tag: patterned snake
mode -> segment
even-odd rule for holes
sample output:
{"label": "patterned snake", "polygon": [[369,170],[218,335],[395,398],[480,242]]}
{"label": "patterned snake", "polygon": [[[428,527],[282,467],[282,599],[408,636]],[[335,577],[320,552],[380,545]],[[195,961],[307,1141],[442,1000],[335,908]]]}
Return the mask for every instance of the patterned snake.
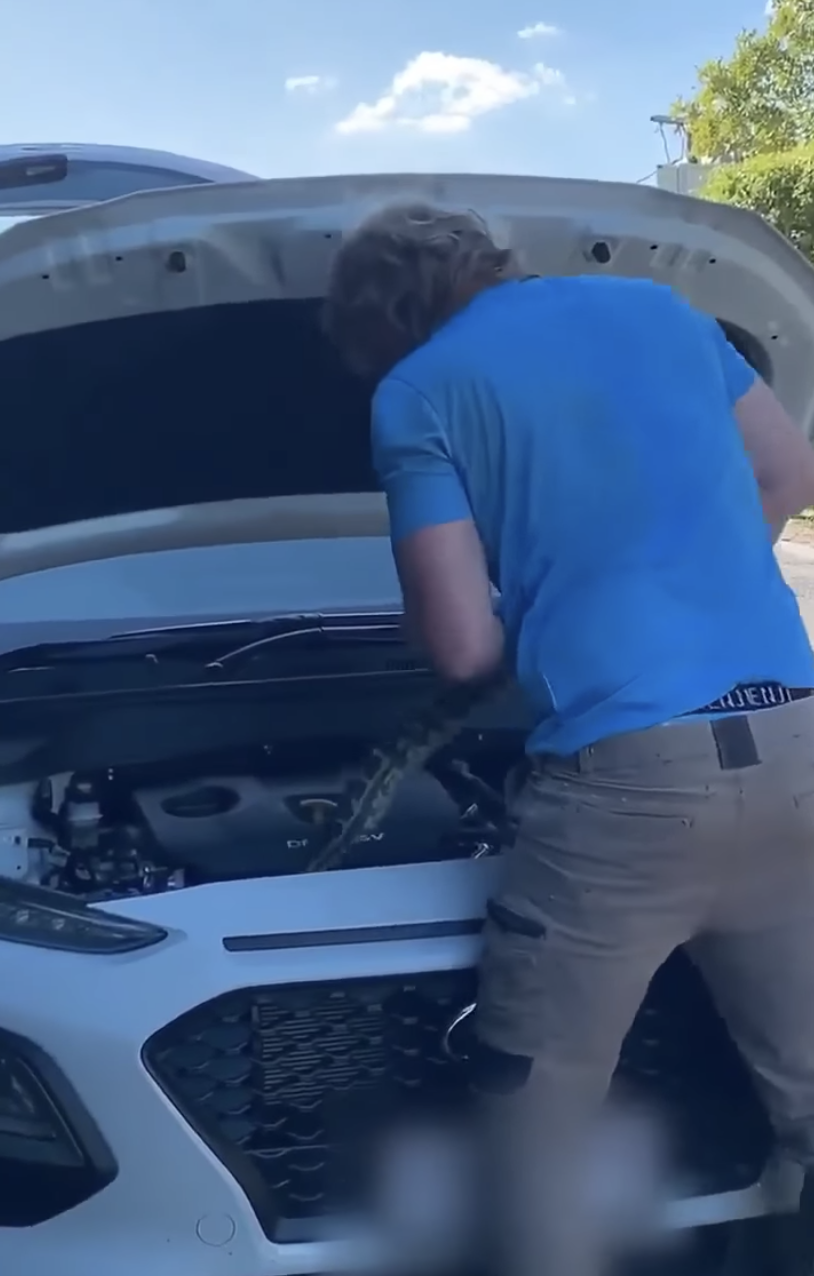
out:
{"label": "patterned snake", "polygon": [[346,786],[338,802],[333,821],[328,827],[328,839],[308,865],[306,871],[317,872],[339,867],[345,856],[359,837],[376,829],[383,819],[404,776],[423,767],[440,748],[453,740],[474,708],[504,688],[509,680],[505,673],[486,680],[463,684],[448,685],[422,710],[409,720],[391,744],[372,748],[361,766]]}

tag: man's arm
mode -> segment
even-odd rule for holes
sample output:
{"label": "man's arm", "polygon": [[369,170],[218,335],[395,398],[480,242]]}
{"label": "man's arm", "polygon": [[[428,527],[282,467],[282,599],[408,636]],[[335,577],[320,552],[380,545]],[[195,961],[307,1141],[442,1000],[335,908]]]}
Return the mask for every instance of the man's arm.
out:
{"label": "man's arm", "polygon": [[388,377],[377,390],[373,406],[373,457],[388,500],[393,550],[402,590],[408,627],[441,675],[453,681],[467,681],[489,676],[499,667],[503,656],[503,631],[493,609],[489,577],[484,552],[459,475],[449,454],[442,424],[431,404],[408,384]]}
{"label": "man's arm", "polygon": [[716,343],[731,405],[760,490],[764,514],[774,542],[778,540],[786,523],[814,502],[814,451],[802,431],[790,417],[772,391],[728,341],[717,323],[714,324]]}
{"label": "man's arm", "polygon": [[734,405],[735,415],[759,486],[766,520],[770,527],[773,541],[778,541],[787,521],[814,503],[814,451],[800,428],[795,424],[766,383],[758,378],[753,385]]}

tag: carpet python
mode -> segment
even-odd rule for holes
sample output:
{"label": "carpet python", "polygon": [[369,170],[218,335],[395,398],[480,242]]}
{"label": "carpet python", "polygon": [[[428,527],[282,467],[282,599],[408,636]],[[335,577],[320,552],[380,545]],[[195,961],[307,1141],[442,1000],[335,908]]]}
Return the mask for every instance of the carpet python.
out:
{"label": "carpet python", "polygon": [[338,867],[356,840],[377,828],[384,817],[404,776],[423,767],[436,752],[455,738],[473,709],[505,688],[509,680],[508,675],[502,674],[476,682],[446,685],[432,701],[409,720],[390,744],[372,748],[341,794],[328,831],[328,839],[308,865],[306,871],[319,872]]}

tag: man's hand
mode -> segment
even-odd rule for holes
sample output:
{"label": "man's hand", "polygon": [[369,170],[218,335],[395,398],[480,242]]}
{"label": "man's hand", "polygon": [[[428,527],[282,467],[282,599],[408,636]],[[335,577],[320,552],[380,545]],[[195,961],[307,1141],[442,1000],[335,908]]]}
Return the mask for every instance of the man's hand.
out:
{"label": "man's hand", "polygon": [[441,675],[452,681],[467,681],[489,676],[496,671],[503,658],[504,639],[502,627],[494,612],[488,573],[480,539],[471,518],[421,528],[396,543],[394,551],[403,593],[408,630],[426,651],[433,665]]}

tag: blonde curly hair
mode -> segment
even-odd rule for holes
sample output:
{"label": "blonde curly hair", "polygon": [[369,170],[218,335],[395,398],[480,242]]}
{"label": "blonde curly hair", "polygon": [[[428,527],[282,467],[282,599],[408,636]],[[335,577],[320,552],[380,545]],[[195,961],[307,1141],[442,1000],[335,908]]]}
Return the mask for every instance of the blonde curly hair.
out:
{"label": "blonde curly hair", "polygon": [[484,221],[472,211],[453,211],[419,203],[391,206],[373,214],[345,239],[333,262],[324,314],[325,330],[348,366],[361,375],[380,379],[481,290],[507,279],[520,277],[521,272],[512,250],[498,247]]}

